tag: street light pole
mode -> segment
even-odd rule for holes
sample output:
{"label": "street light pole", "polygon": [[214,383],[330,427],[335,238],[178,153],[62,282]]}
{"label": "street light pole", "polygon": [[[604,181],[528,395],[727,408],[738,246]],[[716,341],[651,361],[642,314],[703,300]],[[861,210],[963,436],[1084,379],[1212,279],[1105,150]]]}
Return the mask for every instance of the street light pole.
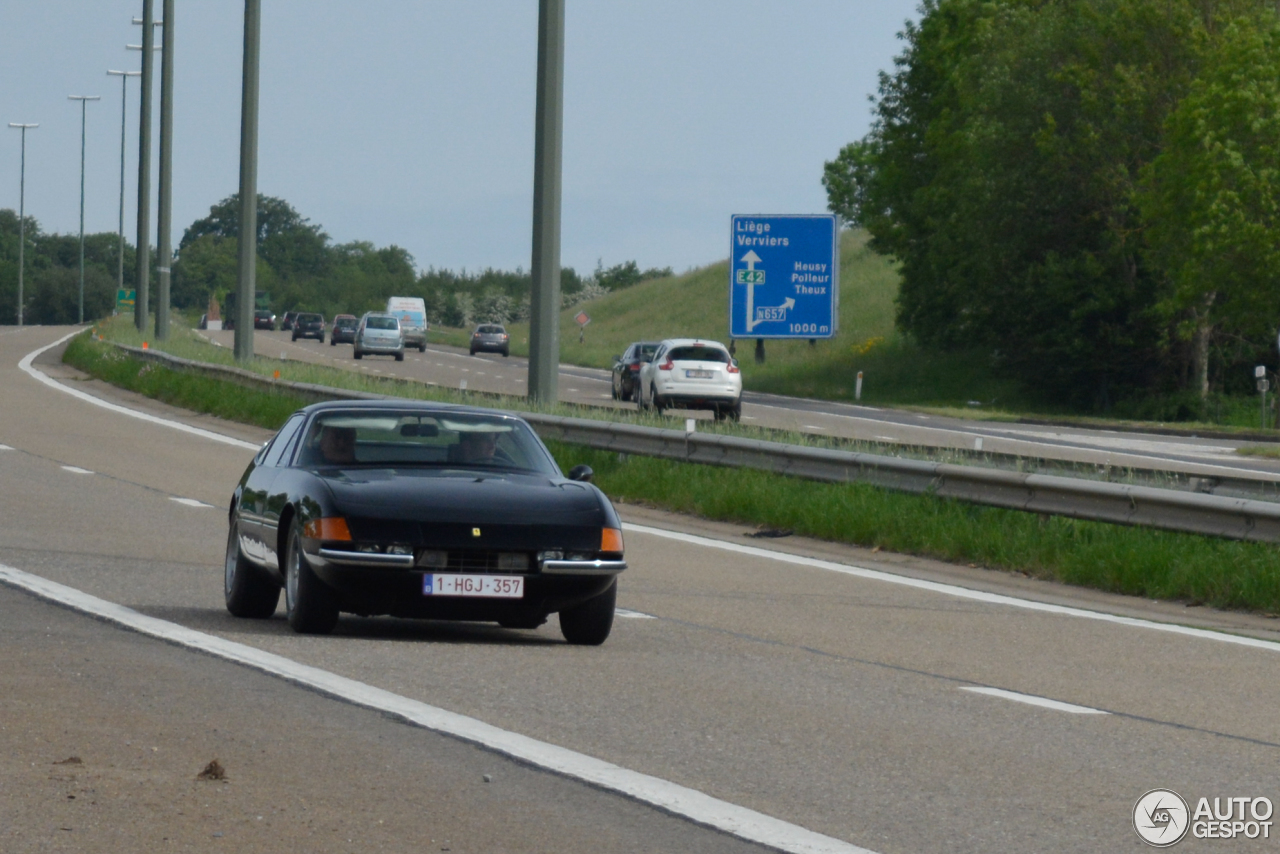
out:
{"label": "street light pole", "polygon": [[158,195],[158,268],[158,285],[155,334],[158,340],[165,340],[169,337],[171,266],[172,261],[171,238],[172,117],[173,73],[173,0],[163,0],[162,58],[160,106],[160,161]]}
{"label": "street light pole", "polygon": [[100,96],[68,96],[68,100],[79,101],[82,107],[81,174],[80,190],[79,277],[78,324],[83,324],[84,320],[84,214],[85,180],[86,117],[87,102],[100,100]]}
{"label": "street light pole", "polygon": [[558,399],[559,325],[560,301],[560,240],[564,26],[564,0],[539,0],[536,114],[535,119],[535,157],[530,335],[528,379],[528,396],[532,400],[553,406]]}
{"label": "street light pole", "polygon": [[23,305],[25,230],[25,135],[27,130],[39,127],[38,123],[9,123],[9,127],[21,129],[20,205],[19,217],[20,229],[17,313],[17,324],[20,328],[23,324]]}
{"label": "street light pole", "polygon": [[124,231],[125,165],[126,139],[127,81],[129,77],[141,76],[141,71],[126,71],[108,70],[106,74],[121,77],[122,81],[121,138],[120,155],[120,185],[119,208],[118,243],[118,264],[117,287],[118,291],[124,289],[123,269],[124,247]]}
{"label": "street light pole", "polygon": [[234,354],[237,361],[250,361],[254,354],[254,338],[253,319],[256,279],[258,102],[259,89],[260,17],[260,0],[245,0],[242,84],[242,111],[239,196],[240,210],[238,244],[237,298],[235,324]]}
{"label": "street light pole", "polygon": [[153,0],[143,0],[143,15],[140,21],[142,28],[142,44],[138,46],[142,53],[141,74],[140,131],[137,227],[137,249],[135,309],[135,324],[139,332],[145,332],[148,315],[149,278],[150,184],[151,112],[151,89],[154,39]]}

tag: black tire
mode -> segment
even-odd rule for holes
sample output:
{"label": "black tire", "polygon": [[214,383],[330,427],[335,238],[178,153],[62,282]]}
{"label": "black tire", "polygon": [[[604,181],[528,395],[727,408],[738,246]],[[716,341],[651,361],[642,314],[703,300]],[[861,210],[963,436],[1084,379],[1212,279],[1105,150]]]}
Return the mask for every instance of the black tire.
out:
{"label": "black tire", "polygon": [[576,606],[560,611],[559,618],[562,633],[567,643],[575,645],[600,645],[608,638],[613,623],[616,601],[617,585],[615,581],[602,593]]}
{"label": "black tire", "polygon": [[426,346],[425,342],[423,343],[422,343],[418,346],[419,352],[425,352],[426,348]]}
{"label": "black tire", "polygon": [[611,383],[611,398],[616,401],[620,399],[620,394],[615,384]]}
{"label": "black tire", "polygon": [[650,405],[658,415],[663,415],[667,407],[664,400],[663,400],[657,395],[655,387],[651,385],[650,394]]}
{"label": "black tire", "polygon": [[476,353],[476,351],[473,347],[470,351],[469,355],[474,357]]}
{"label": "black tire", "polygon": [[329,342],[331,346],[335,346],[336,344],[336,340],[334,340],[331,336],[330,342]]}
{"label": "black tire", "polygon": [[269,618],[276,612],[281,588],[264,571],[245,558],[239,546],[238,525],[234,520],[229,529],[224,572],[224,596],[228,612],[237,617],[259,619]]}
{"label": "black tire", "polygon": [[400,352],[395,354],[395,360],[398,362],[403,362],[405,357],[404,352]]}
{"label": "black tire", "polygon": [[358,349],[354,349],[353,353],[354,359],[358,360],[362,359],[363,355],[362,351]]}
{"label": "black tire", "polygon": [[286,597],[287,614],[290,625],[296,632],[306,634],[326,634],[332,631],[337,622],[339,613],[336,594],[314,574],[301,548],[301,527],[295,519],[291,526],[285,555]]}
{"label": "black tire", "polygon": [[509,350],[504,349],[502,352],[502,356],[505,358],[509,357]]}
{"label": "black tire", "polygon": [[733,406],[729,408],[727,412],[730,419],[734,421],[741,421],[741,400],[739,399]]}

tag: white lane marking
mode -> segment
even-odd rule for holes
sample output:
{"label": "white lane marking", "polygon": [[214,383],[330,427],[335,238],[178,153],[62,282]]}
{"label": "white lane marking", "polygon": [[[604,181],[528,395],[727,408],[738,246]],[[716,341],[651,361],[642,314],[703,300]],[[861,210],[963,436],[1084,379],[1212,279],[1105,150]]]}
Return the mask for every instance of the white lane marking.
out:
{"label": "white lane marking", "polygon": [[615,608],[615,616],[618,617],[632,619],[656,619],[656,617],[645,613],[621,608]]}
{"label": "white lane marking", "polygon": [[1280,642],[1173,624],[1047,603],[936,582],[781,552],[675,531],[628,523],[623,524],[624,531],[646,534],[715,549],[840,573],[856,577],[909,587],[975,601],[1164,632],[1280,653]]}
{"label": "white lane marking", "polygon": [[433,706],[272,653],[152,617],[15,568],[0,564],[0,580],[44,599],[166,641],[228,660],[367,708],[387,713],[422,727],[467,741],[521,761],[621,794],[749,841],[797,854],[874,854],[865,849],[656,777],[626,769],[603,760],[499,728],[476,719]]}
{"label": "white lane marking", "polygon": [[208,504],[195,499],[171,496],[170,495],[169,500],[187,506],[201,508],[212,508],[213,505]]}
{"label": "white lane marking", "polygon": [[78,467],[76,466],[64,465],[60,467],[66,471],[76,474],[94,474],[93,471]]}
{"label": "white lane marking", "polygon": [[152,415],[102,400],[77,389],[71,388],[60,383],[33,367],[33,360],[43,353],[63,343],[81,332],[77,330],[55,341],[28,354],[19,363],[19,368],[41,383],[84,401],[111,411],[243,449],[257,451],[261,446],[193,426]]}
{"label": "white lane marking", "polygon": [[8,451],[15,450],[11,446],[0,444],[0,451]]}
{"label": "white lane marking", "polygon": [[804,429],[817,430],[821,430],[825,428],[815,425],[803,425]]}
{"label": "white lane marking", "polygon": [[1063,702],[1041,697],[988,687],[961,687],[960,690],[982,694],[1031,705],[1075,714],[1106,715],[1111,714],[1105,711]]}

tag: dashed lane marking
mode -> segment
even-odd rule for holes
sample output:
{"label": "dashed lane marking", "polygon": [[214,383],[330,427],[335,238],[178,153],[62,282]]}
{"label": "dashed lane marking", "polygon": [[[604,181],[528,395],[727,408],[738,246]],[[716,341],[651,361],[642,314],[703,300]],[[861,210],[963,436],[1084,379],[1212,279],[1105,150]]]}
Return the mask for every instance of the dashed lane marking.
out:
{"label": "dashed lane marking", "polygon": [[62,465],[61,468],[66,471],[76,474],[94,474],[93,471],[75,466],[67,465]]}
{"label": "dashed lane marking", "polygon": [[212,508],[212,505],[194,499],[174,496],[170,496],[169,500],[187,506],[199,508]]}
{"label": "dashed lane marking", "polygon": [[991,687],[961,687],[959,690],[991,696],[1026,704],[1074,714],[1106,715],[1111,714],[1106,711],[1050,699]]}

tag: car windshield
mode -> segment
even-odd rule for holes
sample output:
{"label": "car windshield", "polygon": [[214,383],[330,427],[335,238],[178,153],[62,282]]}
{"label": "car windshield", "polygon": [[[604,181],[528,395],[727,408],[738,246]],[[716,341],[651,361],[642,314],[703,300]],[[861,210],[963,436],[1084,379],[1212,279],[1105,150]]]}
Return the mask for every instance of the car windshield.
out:
{"label": "car windshield", "polygon": [[369,317],[366,322],[366,328],[370,329],[389,330],[394,330],[398,329],[398,321],[393,317]]}
{"label": "car windshield", "polygon": [[321,413],[312,420],[298,458],[298,465],[307,466],[355,465],[432,467],[522,470],[557,476],[559,471],[538,438],[525,423],[515,418],[466,413],[430,413],[389,410],[334,410]]}
{"label": "car windshield", "polygon": [[695,361],[729,363],[731,358],[726,351],[719,348],[702,345],[695,345],[691,346],[673,347],[667,357],[672,361]]}

